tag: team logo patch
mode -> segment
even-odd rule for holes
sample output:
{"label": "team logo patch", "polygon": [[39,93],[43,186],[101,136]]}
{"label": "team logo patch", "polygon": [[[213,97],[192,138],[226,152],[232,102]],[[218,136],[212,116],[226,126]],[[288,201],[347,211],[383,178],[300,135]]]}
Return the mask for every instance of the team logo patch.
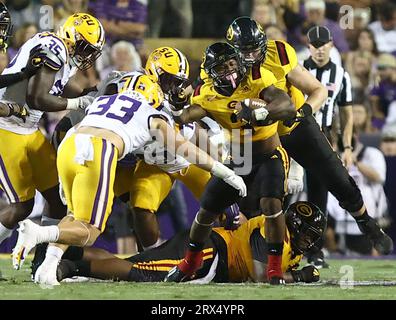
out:
{"label": "team logo patch", "polygon": [[227,31],[226,38],[227,40],[231,41],[233,39],[234,35],[233,28],[231,27],[229,27]]}
{"label": "team logo patch", "polygon": [[153,56],[153,61],[156,61],[160,59],[162,55],[160,52],[156,52]]}
{"label": "team logo patch", "polygon": [[236,107],[237,101],[232,101],[228,103],[227,107],[230,109],[235,109]]}
{"label": "team logo patch", "polygon": [[82,25],[83,21],[81,18],[76,18],[74,21],[74,26],[78,26]]}
{"label": "team logo patch", "polygon": [[312,215],[312,209],[309,205],[305,204],[298,204],[296,207],[297,212],[302,215],[308,217]]}

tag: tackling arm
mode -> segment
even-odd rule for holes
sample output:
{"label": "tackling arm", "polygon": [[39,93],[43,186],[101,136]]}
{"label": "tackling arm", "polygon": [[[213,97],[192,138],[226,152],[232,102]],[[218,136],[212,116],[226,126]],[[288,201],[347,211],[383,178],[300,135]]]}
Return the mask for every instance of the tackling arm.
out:
{"label": "tackling arm", "polygon": [[177,123],[184,124],[192,122],[197,121],[207,116],[207,112],[200,106],[195,104],[189,107],[182,110],[172,111],[174,118]]}
{"label": "tackling arm", "polygon": [[327,98],[328,94],[327,90],[309,71],[299,64],[295,68],[287,74],[287,80],[294,86],[301,91],[307,96],[306,103],[310,105],[313,113],[317,112],[321,107]]}

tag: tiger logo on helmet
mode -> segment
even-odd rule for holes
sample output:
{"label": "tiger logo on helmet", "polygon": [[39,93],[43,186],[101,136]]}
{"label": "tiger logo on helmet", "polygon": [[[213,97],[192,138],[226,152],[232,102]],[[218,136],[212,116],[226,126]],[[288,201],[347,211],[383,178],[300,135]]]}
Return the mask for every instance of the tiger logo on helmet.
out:
{"label": "tiger logo on helmet", "polygon": [[167,94],[177,87],[185,87],[189,82],[188,78],[189,76],[189,64],[187,59],[183,53],[176,48],[166,47],[161,47],[154,50],[149,56],[144,70],[157,82],[158,82],[164,93]]}
{"label": "tiger logo on helmet", "polygon": [[96,60],[101,55],[105,40],[105,34],[103,26],[98,19],[89,14],[83,13],[77,13],[68,17],[64,24],[62,25],[57,33],[59,37],[63,39],[67,46],[71,58],[74,64],[81,70],[85,70],[91,67]]}
{"label": "tiger logo on helmet", "polygon": [[158,83],[154,81],[151,77],[143,74],[138,74],[136,72],[127,74],[117,82],[118,89],[118,93],[123,93],[130,94],[133,92],[137,92],[142,95],[149,104],[151,106],[156,109],[160,108],[164,100],[164,95]]}

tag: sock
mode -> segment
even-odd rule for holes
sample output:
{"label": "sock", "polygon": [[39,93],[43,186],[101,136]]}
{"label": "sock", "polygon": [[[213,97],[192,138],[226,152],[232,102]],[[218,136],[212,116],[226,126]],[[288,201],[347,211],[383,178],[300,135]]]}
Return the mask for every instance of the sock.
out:
{"label": "sock", "polygon": [[158,239],[155,243],[151,245],[146,247],[144,246],[142,246],[144,251],[148,251],[147,250],[155,248],[161,245],[162,244],[162,240],[160,239]]}
{"label": "sock", "polygon": [[64,252],[61,248],[54,246],[48,246],[45,259],[42,264],[47,263],[45,264],[58,263],[62,258],[62,256]]}
{"label": "sock", "polygon": [[369,222],[371,218],[368,214],[367,210],[365,210],[363,214],[359,216],[354,216],[355,221],[359,224],[364,224]]}
{"label": "sock", "polygon": [[13,230],[11,229],[6,228],[1,222],[0,224],[0,244],[6,239],[12,235]]}
{"label": "sock", "polygon": [[61,221],[60,219],[56,219],[48,217],[43,215],[41,219],[41,225],[44,226],[59,225],[57,224]]}
{"label": "sock", "polygon": [[267,248],[268,261],[267,270],[267,278],[269,279],[275,276],[283,278],[283,275],[281,267],[282,263],[283,243],[268,243]]}

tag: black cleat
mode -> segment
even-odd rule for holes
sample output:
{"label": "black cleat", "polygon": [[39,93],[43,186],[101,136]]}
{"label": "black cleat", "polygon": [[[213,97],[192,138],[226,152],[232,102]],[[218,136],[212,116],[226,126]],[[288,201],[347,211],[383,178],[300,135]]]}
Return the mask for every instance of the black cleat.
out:
{"label": "black cleat", "polygon": [[320,251],[312,253],[309,253],[307,256],[307,263],[317,268],[318,269],[327,268],[325,269],[329,268],[329,264],[324,260],[324,255],[322,250],[320,250]]}
{"label": "black cleat", "polygon": [[269,281],[270,285],[283,285],[285,284],[285,280],[281,277],[280,277],[275,276],[271,277]]}
{"label": "black cleat", "polygon": [[393,241],[379,226],[375,219],[371,218],[366,222],[361,222],[357,224],[361,232],[367,236],[371,241],[374,247],[379,253],[383,255],[387,255],[393,252]]}
{"label": "black cleat", "polygon": [[164,280],[164,282],[177,282],[175,283],[184,282],[190,280],[191,278],[182,272],[178,267],[179,266],[175,266],[169,271]]}
{"label": "black cleat", "polygon": [[76,265],[73,261],[65,259],[62,259],[59,263],[57,269],[57,278],[58,282],[60,282],[64,279],[69,278],[75,276],[76,271],[78,271]]}
{"label": "black cleat", "polygon": [[35,274],[40,265],[42,264],[45,258],[48,245],[48,243],[41,243],[36,246],[34,257],[31,263],[31,275],[33,280],[34,280]]}

